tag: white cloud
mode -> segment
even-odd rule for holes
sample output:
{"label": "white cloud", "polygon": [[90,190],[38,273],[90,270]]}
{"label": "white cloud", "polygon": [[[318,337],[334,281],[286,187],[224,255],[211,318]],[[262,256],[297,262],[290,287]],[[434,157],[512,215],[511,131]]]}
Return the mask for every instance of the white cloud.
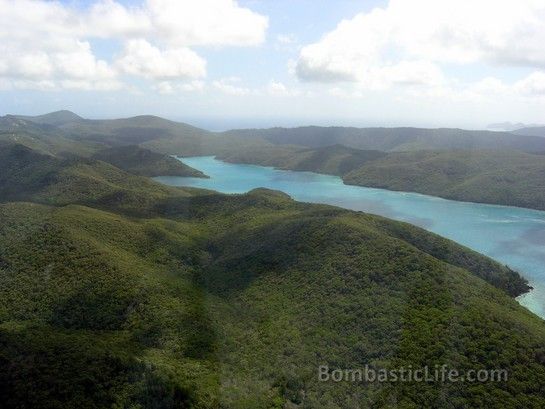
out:
{"label": "white cloud", "polygon": [[487,77],[478,81],[461,84],[456,81],[452,81],[449,85],[442,84],[431,87],[411,90],[407,95],[415,97],[423,97],[436,100],[466,102],[485,104],[497,103],[499,101],[507,101],[514,103],[526,104],[532,101],[545,101],[545,71],[536,71],[521,79],[509,83],[494,77]]}
{"label": "white cloud", "polygon": [[146,11],[152,23],[153,29],[156,35],[167,42],[176,46],[193,46],[198,45],[211,46],[251,46],[261,44],[264,40],[266,30],[268,26],[268,18],[260,15],[244,7],[240,7],[236,1],[228,0],[148,0],[145,7]]}
{"label": "white cloud", "polygon": [[95,84],[100,84],[101,89],[110,89],[114,86],[116,74],[106,61],[97,59],[93,53],[89,42],[74,35],[79,31],[77,21],[69,10],[57,2],[44,2],[0,0],[0,52],[3,62],[0,66],[0,76],[14,88],[26,88],[49,89],[68,87],[73,89],[74,81],[78,84],[77,88],[82,88],[83,82],[87,82],[85,88],[90,89]]}
{"label": "white cloud", "polygon": [[161,94],[165,95],[168,94],[172,94],[176,91],[172,83],[168,81],[163,81],[154,86],[155,90]]}
{"label": "white cloud", "polygon": [[[206,75],[206,61],[189,47],[196,46],[251,46],[263,43],[269,20],[232,0],[143,0],[130,8],[114,0],[96,0],[86,9],[79,9],[56,1],[36,0],[0,0],[0,77],[4,84],[9,83],[11,87],[39,85],[43,81],[53,84],[53,88],[106,89],[119,88],[123,74],[137,75],[152,80],[199,78]],[[97,58],[91,46],[93,37],[122,42],[123,50],[117,58],[105,59]]]}
{"label": "white cloud", "polygon": [[46,80],[39,81],[27,80],[8,79],[0,77],[0,89],[4,90],[19,89],[29,89],[46,91],[53,90],[57,88],[57,86],[54,82]]}
{"label": "white cloud", "polygon": [[116,66],[123,72],[128,74],[140,76],[153,79],[184,78],[198,78],[206,76],[206,61],[189,48],[184,48],[161,50],[153,46],[147,41],[143,39],[131,40],[127,43],[121,56],[116,62]]}
{"label": "white cloud", "polygon": [[88,91],[92,90],[99,91],[111,91],[126,88],[124,84],[117,80],[108,80],[92,81],[85,79],[79,80],[75,80],[61,80],[59,83],[62,89],[81,90]]}
{"label": "white cloud", "polygon": [[157,84],[154,89],[161,94],[173,94],[177,92],[199,92],[205,90],[205,82],[198,80],[192,80],[194,81],[179,83],[178,82],[174,83],[169,81],[163,81]]}
{"label": "white cloud", "polygon": [[259,45],[264,41],[266,31],[268,27],[268,18],[239,5],[235,0],[147,0],[136,6],[128,8],[113,0],[100,0],[93,4],[87,12],[80,16],[81,31],[85,34],[100,37],[146,37],[176,47],[205,46],[248,46]]}
{"label": "white cloud", "polygon": [[522,79],[509,83],[493,77],[488,77],[475,83],[469,85],[465,90],[465,94],[473,99],[480,99],[487,98],[491,100],[496,100],[525,99],[539,97],[545,98],[545,71],[534,71]]}
{"label": "white cloud", "polygon": [[538,96],[545,97],[545,71],[536,71],[531,74],[525,78],[515,83],[514,87],[520,94],[528,96]]}
{"label": "white cloud", "polygon": [[269,83],[266,88],[267,94],[273,96],[294,96],[301,95],[299,91],[294,89],[290,89],[284,84],[280,82],[272,80]]}
{"label": "white cloud", "polygon": [[200,80],[196,80],[189,82],[180,84],[179,87],[182,91],[190,92],[203,91],[205,88],[205,82]]}
{"label": "white cloud", "polygon": [[349,20],[344,20],[334,29],[317,42],[306,46],[301,51],[294,71],[301,80],[321,82],[352,82],[371,89],[400,84],[422,84],[435,87],[446,80],[440,70],[443,64],[463,64],[482,63],[545,68],[545,48],[542,43],[545,38],[545,2],[541,0],[410,0],[390,0],[386,8],[377,8],[367,13],[361,13]]}
{"label": "white cloud", "polygon": [[268,92],[272,95],[286,95],[289,93],[287,88],[283,83],[279,82],[273,80],[269,83],[267,88]]}
{"label": "white cloud", "polygon": [[239,85],[241,81],[239,78],[235,77],[229,78],[224,78],[212,82],[212,86],[217,90],[223,93],[234,96],[246,96],[251,94],[254,92],[250,89]]}
{"label": "white cloud", "polygon": [[294,44],[296,41],[296,39],[294,35],[292,34],[278,34],[276,38],[277,42],[282,45],[287,45]]}
{"label": "white cloud", "polygon": [[80,29],[83,35],[90,35],[103,38],[116,37],[139,37],[153,31],[152,23],[144,7],[135,7],[129,9],[113,0],[100,0],[92,5],[89,10],[85,13],[80,14]]}

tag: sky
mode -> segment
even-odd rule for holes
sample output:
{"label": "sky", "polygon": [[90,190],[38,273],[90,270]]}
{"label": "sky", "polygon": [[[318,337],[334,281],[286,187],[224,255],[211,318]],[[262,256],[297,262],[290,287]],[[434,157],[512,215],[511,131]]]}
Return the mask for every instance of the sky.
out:
{"label": "sky", "polygon": [[480,129],[491,123],[507,121],[530,123],[545,123],[545,0],[152,0],[0,0],[0,114],[38,114],[66,108],[88,118],[110,118],[152,114],[216,130],[231,128],[310,125],[458,127]]}

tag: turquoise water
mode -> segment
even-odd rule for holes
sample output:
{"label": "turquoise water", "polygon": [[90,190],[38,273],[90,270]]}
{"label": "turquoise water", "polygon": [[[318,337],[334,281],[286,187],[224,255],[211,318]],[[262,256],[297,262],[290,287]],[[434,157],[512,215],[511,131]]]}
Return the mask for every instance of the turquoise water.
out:
{"label": "turquoise water", "polygon": [[331,204],[345,208],[377,214],[398,220],[406,221],[451,239],[489,256],[518,271],[528,279],[534,290],[520,297],[519,302],[545,319],[545,212],[519,208],[452,201],[425,195],[345,185],[339,177],[306,172],[285,171],[261,166],[225,163],[210,157],[183,158],[184,163],[209,175],[210,179],[179,177],[159,177],[155,179],[169,185],[205,188],[227,193],[243,193],[258,187],[263,187],[282,191],[299,201]]}

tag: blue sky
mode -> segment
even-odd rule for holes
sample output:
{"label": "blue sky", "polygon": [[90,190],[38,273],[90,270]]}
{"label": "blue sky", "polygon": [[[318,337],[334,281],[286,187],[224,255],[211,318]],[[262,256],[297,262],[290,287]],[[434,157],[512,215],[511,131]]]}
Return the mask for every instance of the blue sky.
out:
{"label": "blue sky", "polygon": [[0,113],[38,114],[59,109],[69,109],[86,117],[99,118],[154,114],[212,129],[253,126],[300,125],[412,126],[482,128],[491,122],[514,121],[545,123],[545,52],[542,46],[545,36],[545,3],[534,0],[506,0],[500,3],[489,0],[351,0],[239,0],[84,0],[80,1],[0,0],[0,99]]}

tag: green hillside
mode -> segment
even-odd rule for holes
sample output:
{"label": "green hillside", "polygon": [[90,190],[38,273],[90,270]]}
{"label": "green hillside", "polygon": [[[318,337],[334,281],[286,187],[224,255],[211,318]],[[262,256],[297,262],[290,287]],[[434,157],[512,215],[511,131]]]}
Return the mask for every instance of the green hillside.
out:
{"label": "green hillside", "polygon": [[88,141],[76,141],[57,133],[52,133],[40,131],[31,132],[23,131],[4,131],[0,130],[0,144],[18,144],[23,145],[46,154],[64,156],[69,156],[74,155],[87,157],[90,156],[98,150],[105,149],[103,145]]}
{"label": "green hillside", "polygon": [[[0,189],[3,202],[0,206],[0,368],[0,390],[4,406],[42,408],[333,408],[362,407],[388,408],[543,407],[545,403],[542,387],[545,383],[545,327],[543,321],[519,305],[512,297],[527,290],[527,284],[516,272],[457,244],[410,225],[328,206],[297,203],[281,193],[259,189],[244,195],[224,195],[197,190],[168,188],[145,178],[133,176],[104,162],[91,160],[65,160],[16,146],[1,150]],[[384,383],[318,382],[317,367],[360,368],[366,364],[387,368],[445,365],[462,370],[473,368],[508,369],[509,381],[481,383]]]}
{"label": "green hillside", "polygon": [[313,148],[329,146],[339,144],[349,147],[365,150],[402,151],[459,149],[470,150],[480,149],[497,150],[514,149],[528,152],[545,151],[545,139],[537,136],[517,135],[505,132],[478,131],[442,128],[438,129],[406,128],[360,128],[338,127],[311,127],[233,130],[225,134],[229,136],[242,136],[258,138],[277,145],[291,144]]}
{"label": "green hillside", "polygon": [[340,145],[361,150],[396,151],[440,150],[458,149],[469,150],[518,150],[528,152],[545,152],[545,139],[534,134],[482,131],[443,128],[437,129],[411,128],[374,128],[320,127],[314,126],[294,128],[250,129],[235,130],[217,133],[198,128],[184,123],[167,120],[156,116],[145,115],[129,118],[105,120],[94,120],[84,119],[69,111],[59,111],[35,117],[8,115],[0,118],[0,130],[15,132],[25,132],[34,134],[51,133],[71,139],[109,146],[130,145],[138,144],[143,147],[163,154],[189,156],[220,154],[228,155],[237,153],[240,148],[254,149],[288,145],[309,148],[323,148],[334,145]]}
{"label": "green hillside", "polygon": [[9,132],[18,132],[41,133],[47,133],[51,134],[55,131],[56,127],[50,124],[32,121],[25,117],[13,115],[6,115],[0,118],[0,131]]}
{"label": "green hillside", "polygon": [[423,193],[456,200],[517,206],[545,210],[545,156],[512,151],[493,152],[487,151],[443,151],[441,152],[419,152],[391,153],[385,157],[369,163],[345,175],[343,179],[346,183],[364,186]]}
{"label": "green hillside", "polygon": [[171,121],[154,116],[147,115],[123,119],[103,120],[86,120],[68,123],[58,127],[62,132],[70,137],[80,141],[95,142],[110,146],[129,145],[137,144],[144,148],[161,153],[171,155],[179,154],[189,156],[214,154],[233,149],[244,141],[245,146],[260,145],[270,145],[256,138],[247,138],[235,136],[227,137],[182,123]]}
{"label": "green hillside", "polygon": [[135,212],[146,208],[158,199],[188,194],[183,190],[160,185],[147,178],[135,176],[104,162],[92,159],[74,158],[66,159],[40,153],[21,145],[8,145],[0,149],[0,202],[15,201],[29,201],[53,205],[63,205],[75,203],[90,204],[103,208],[130,209]]}
{"label": "green hillside", "polygon": [[135,175],[154,177],[155,176],[174,176],[205,177],[203,173],[184,164],[178,160],[170,156],[153,152],[135,145],[123,146],[105,149],[98,152],[93,156],[96,159],[106,162]]}
{"label": "green hillside", "polygon": [[[89,154],[110,147],[130,145],[141,145],[146,148],[166,154],[189,154],[194,155],[215,153],[220,149],[228,147],[233,142],[241,139],[235,137],[225,140],[219,135],[182,123],[175,122],[149,115],[122,119],[102,120],[96,120],[84,119],[69,111],[61,111],[34,117],[9,115],[0,118],[0,132],[9,133],[26,134],[38,139],[48,138],[50,145],[65,140],[71,141],[72,145],[91,146],[95,147]],[[65,149],[69,152],[80,154],[72,149]]]}
{"label": "green hillside", "polygon": [[545,127],[543,126],[539,126],[537,127],[529,127],[516,130],[511,133],[518,135],[530,136],[545,137]]}
{"label": "green hillside", "polygon": [[341,176],[344,182],[348,184],[394,190],[416,192],[456,200],[515,206],[545,210],[545,155],[536,153],[532,154],[510,150],[487,151],[479,150],[461,150],[397,152],[364,151],[339,145],[311,149],[288,145],[256,148],[241,148],[236,152],[217,155],[219,159],[229,162],[253,164],[291,170],[316,172]]}
{"label": "green hillside", "polygon": [[228,162],[239,163],[258,164],[264,166],[272,166],[277,168],[301,171],[310,171],[341,176],[357,168],[361,167],[365,163],[385,156],[386,153],[378,151],[364,151],[339,145],[330,146],[321,148],[311,149],[287,145],[277,145],[279,146],[248,148],[237,149],[237,151],[218,155],[218,158]]}
{"label": "green hillside", "polygon": [[[545,150],[545,139],[537,136],[516,135],[504,132],[470,131],[455,129],[382,128],[337,128],[305,127],[292,129],[278,128],[262,130],[237,130],[224,133],[223,140],[202,141],[198,147],[162,140],[151,142],[152,149],[165,152],[181,151],[182,156],[213,154],[226,162],[255,164],[299,171],[310,171],[341,176],[346,183],[395,190],[412,191],[451,199],[531,208],[545,210],[545,164],[542,154]],[[223,144],[232,138],[244,138],[240,141]]]}
{"label": "green hillside", "polygon": [[78,122],[83,121],[83,118],[76,114],[70,111],[66,110],[57,111],[37,116],[25,116],[19,115],[16,117],[36,123],[41,124],[53,125],[58,126],[63,125],[74,122]]}

